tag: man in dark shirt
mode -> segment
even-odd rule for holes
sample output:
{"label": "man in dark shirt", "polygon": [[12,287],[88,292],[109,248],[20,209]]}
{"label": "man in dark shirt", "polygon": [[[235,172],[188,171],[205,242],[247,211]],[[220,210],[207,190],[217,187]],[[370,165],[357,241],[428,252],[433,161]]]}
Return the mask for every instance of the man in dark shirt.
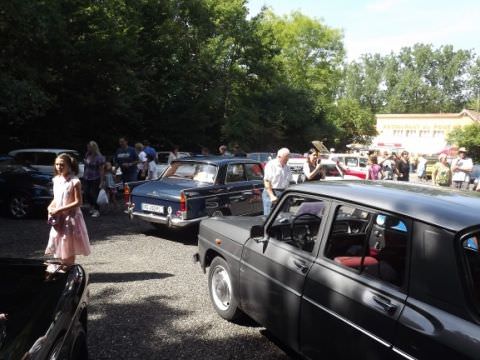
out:
{"label": "man in dark shirt", "polygon": [[128,182],[137,180],[137,168],[138,156],[134,148],[128,145],[128,141],[125,137],[121,137],[119,140],[120,147],[118,148],[114,157],[114,162],[117,169],[119,165],[122,172],[122,182]]}
{"label": "man in dark shirt", "polygon": [[397,180],[400,181],[409,181],[410,164],[409,161],[409,154],[407,151],[403,151],[400,158],[396,163]]}

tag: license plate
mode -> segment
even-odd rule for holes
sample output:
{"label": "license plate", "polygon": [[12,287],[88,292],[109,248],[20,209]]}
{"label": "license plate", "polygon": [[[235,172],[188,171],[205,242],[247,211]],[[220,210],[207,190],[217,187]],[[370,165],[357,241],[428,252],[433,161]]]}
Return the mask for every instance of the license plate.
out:
{"label": "license plate", "polygon": [[143,211],[145,211],[157,213],[163,214],[164,210],[164,206],[150,204],[146,203],[142,203],[141,207]]}

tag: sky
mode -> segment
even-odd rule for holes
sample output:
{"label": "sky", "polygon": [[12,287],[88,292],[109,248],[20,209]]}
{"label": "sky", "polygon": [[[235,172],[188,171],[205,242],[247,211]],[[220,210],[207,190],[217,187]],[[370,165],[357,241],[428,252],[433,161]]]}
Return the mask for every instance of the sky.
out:
{"label": "sky", "polygon": [[472,50],[480,57],[480,0],[344,0],[248,0],[249,16],[255,16],[264,5],[269,6],[278,15],[285,15],[297,10],[311,17],[318,19],[330,27],[342,30],[348,59],[354,60],[364,53],[385,55],[393,52],[398,53],[401,48],[407,46],[412,46],[416,43],[432,44],[435,49],[443,45],[453,45],[454,49]]}

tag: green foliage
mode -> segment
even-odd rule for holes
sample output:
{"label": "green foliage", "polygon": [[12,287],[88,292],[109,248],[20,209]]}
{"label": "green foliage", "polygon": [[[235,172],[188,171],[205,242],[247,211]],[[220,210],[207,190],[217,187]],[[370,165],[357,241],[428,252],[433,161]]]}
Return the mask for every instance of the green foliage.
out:
{"label": "green foliage", "polygon": [[480,123],[474,123],[469,125],[468,125],[461,128],[459,127],[454,128],[448,135],[447,138],[448,143],[456,145],[460,147],[464,147],[468,149],[468,153],[476,163],[480,161]]}
{"label": "green foliage", "polygon": [[332,108],[328,115],[328,120],[333,125],[336,130],[336,135],[334,139],[329,139],[328,144],[335,147],[337,149],[343,149],[348,143],[355,143],[370,144],[372,137],[377,135],[375,124],[375,118],[372,112],[367,108],[362,107],[360,103],[354,99],[341,99],[334,108]]}
{"label": "green foliage", "polygon": [[475,86],[480,86],[477,78],[475,81],[472,65],[474,58],[473,52],[462,50],[454,51],[452,46],[448,45],[435,49],[430,45],[417,44],[412,47],[405,47],[397,54],[392,54],[382,57],[378,55],[365,55],[357,62],[353,62],[347,66],[343,92],[344,96],[358,100],[362,106],[370,108],[372,112],[398,113],[459,112],[467,105],[468,95],[474,93]]}

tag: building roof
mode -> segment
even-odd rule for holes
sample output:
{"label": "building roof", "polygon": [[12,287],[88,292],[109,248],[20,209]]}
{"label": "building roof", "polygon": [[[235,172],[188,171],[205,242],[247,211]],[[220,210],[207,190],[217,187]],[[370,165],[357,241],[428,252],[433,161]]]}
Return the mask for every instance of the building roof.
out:
{"label": "building roof", "polygon": [[466,116],[470,118],[475,121],[480,121],[480,112],[465,109],[458,113],[421,113],[411,114],[407,113],[403,114],[376,114],[375,116],[378,118],[389,118],[394,119],[403,118],[401,119],[410,118],[461,118]]}
{"label": "building roof", "polygon": [[472,226],[480,226],[480,195],[473,192],[464,192],[424,185],[418,185],[385,181],[321,181],[319,182],[308,182],[290,187],[288,191],[297,190],[325,196],[391,212],[454,231],[459,231]]}

